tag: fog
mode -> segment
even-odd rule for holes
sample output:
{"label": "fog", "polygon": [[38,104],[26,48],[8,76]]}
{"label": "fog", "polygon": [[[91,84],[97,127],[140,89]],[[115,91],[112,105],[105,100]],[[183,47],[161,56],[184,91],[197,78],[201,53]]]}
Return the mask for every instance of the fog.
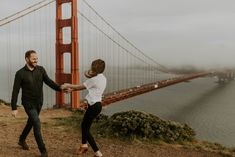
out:
{"label": "fog", "polygon": [[[231,0],[156,0],[137,1],[133,0],[118,1],[114,0],[101,0],[97,1],[91,0],[86,1],[98,11],[98,12],[122,34],[146,54],[148,55],[158,62],[166,66],[180,66],[189,65],[201,68],[226,67],[235,66],[234,57],[235,59],[235,19],[235,1]],[[39,0],[20,0],[1,0],[0,19],[18,11],[34,3],[39,2]]]}

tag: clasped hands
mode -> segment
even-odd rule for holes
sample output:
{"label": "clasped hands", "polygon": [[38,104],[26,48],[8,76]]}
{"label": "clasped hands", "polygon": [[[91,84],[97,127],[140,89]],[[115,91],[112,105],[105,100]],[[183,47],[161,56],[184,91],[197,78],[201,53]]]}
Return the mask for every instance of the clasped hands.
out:
{"label": "clasped hands", "polygon": [[60,87],[62,91],[66,93],[70,93],[75,90],[72,84],[66,83],[65,83],[60,86]]}

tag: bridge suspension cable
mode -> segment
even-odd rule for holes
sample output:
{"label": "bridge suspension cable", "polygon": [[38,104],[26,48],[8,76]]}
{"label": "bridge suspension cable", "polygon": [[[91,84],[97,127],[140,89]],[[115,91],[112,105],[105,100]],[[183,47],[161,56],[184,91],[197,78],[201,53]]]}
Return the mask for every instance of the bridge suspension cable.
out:
{"label": "bridge suspension cable", "polygon": [[[150,60],[154,63],[162,68],[163,69],[157,69],[160,71],[170,73],[170,71],[164,66],[153,59],[147,55],[142,51],[138,48],[131,42],[118,31],[103,17],[85,0],[83,0],[83,2],[102,20],[115,32],[123,39],[129,44],[137,50],[138,50],[138,52],[142,54],[142,55]],[[94,25],[89,19],[88,18],[89,22],[90,22]],[[83,14],[82,16],[84,16]],[[81,12],[80,13],[81,15]],[[87,20],[87,17],[86,18]]]}
{"label": "bridge suspension cable", "polygon": [[132,55],[134,57],[140,60],[144,63],[149,64],[149,63],[145,61],[141,58],[137,56],[123,46],[118,42],[115,40],[101,29],[95,24],[90,20],[89,19],[89,18],[84,15],[84,14],[79,11],[78,12],[79,14],[91,24],[102,33],[113,42],[119,46],[121,48]]}
{"label": "bridge suspension cable", "polygon": [[42,1],[41,1],[26,8],[18,12],[11,15],[0,20],[0,27],[5,25],[9,23],[19,19],[25,16],[42,8],[50,4],[56,0],[44,0]]}

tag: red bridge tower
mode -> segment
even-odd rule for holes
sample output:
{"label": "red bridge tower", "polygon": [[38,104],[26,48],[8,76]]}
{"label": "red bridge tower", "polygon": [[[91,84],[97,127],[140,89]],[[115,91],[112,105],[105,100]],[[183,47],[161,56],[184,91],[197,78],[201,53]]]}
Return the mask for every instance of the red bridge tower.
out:
{"label": "red bridge tower", "polygon": [[[67,82],[67,83],[78,84],[79,82],[79,71],[78,67],[79,63],[79,58],[78,53],[79,55],[78,42],[78,29],[77,8],[77,0],[56,0],[56,82],[60,84]],[[62,19],[62,5],[66,3],[70,3],[71,5],[71,18],[67,19]],[[64,54],[68,52],[71,56],[70,55],[71,61],[71,73],[64,73]],[[79,108],[80,100],[80,96],[79,92],[75,92],[71,93],[71,107],[74,108]],[[71,43],[67,44],[64,44],[63,41],[64,37],[63,30],[66,26],[71,28]],[[57,107],[63,107],[65,103],[64,100],[64,93],[60,92],[56,92],[56,101]]]}

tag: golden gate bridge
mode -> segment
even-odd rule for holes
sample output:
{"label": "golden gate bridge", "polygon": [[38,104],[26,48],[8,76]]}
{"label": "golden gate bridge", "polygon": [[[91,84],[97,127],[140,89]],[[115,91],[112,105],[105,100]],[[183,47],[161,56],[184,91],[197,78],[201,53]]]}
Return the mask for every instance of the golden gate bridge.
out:
{"label": "golden gate bridge", "polygon": [[[24,9],[0,20],[0,30],[1,36],[0,38],[3,61],[1,67],[7,69],[7,73],[2,76],[0,80],[2,84],[7,84],[6,92],[9,98],[13,80],[12,79],[17,67],[23,66],[23,55],[26,50],[31,49],[38,51],[40,63],[49,71],[49,75],[56,80],[57,83],[61,84],[66,82],[76,84],[85,79],[83,75],[83,71],[89,68],[90,63],[93,59],[100,58],[106,61],[107,67],[106,74],[108,78],[108,88],[103,97],[103,105],[108,105],[115,102],[123,100],[172,85],[200,77],[209,76],[214,76],[218,77],[219,82],[223,82],[234,79],[234,71],[230,70],[216,71],[213,70],[209,71],[184,75],[179,75],[172,72],[166,67],[147,55],[119,32],[89,4],[84,0],[43,0]],[[86,102],[79,100],[85,93],[75,92],[66,97],[64,93],[57,92],[55,100],[47,97],[47,103],[53,104],[57,104],[58,107],[63,107],[69,100],[72,108],[78,108]],[[51,92],[47,88],[47,93]]]}

